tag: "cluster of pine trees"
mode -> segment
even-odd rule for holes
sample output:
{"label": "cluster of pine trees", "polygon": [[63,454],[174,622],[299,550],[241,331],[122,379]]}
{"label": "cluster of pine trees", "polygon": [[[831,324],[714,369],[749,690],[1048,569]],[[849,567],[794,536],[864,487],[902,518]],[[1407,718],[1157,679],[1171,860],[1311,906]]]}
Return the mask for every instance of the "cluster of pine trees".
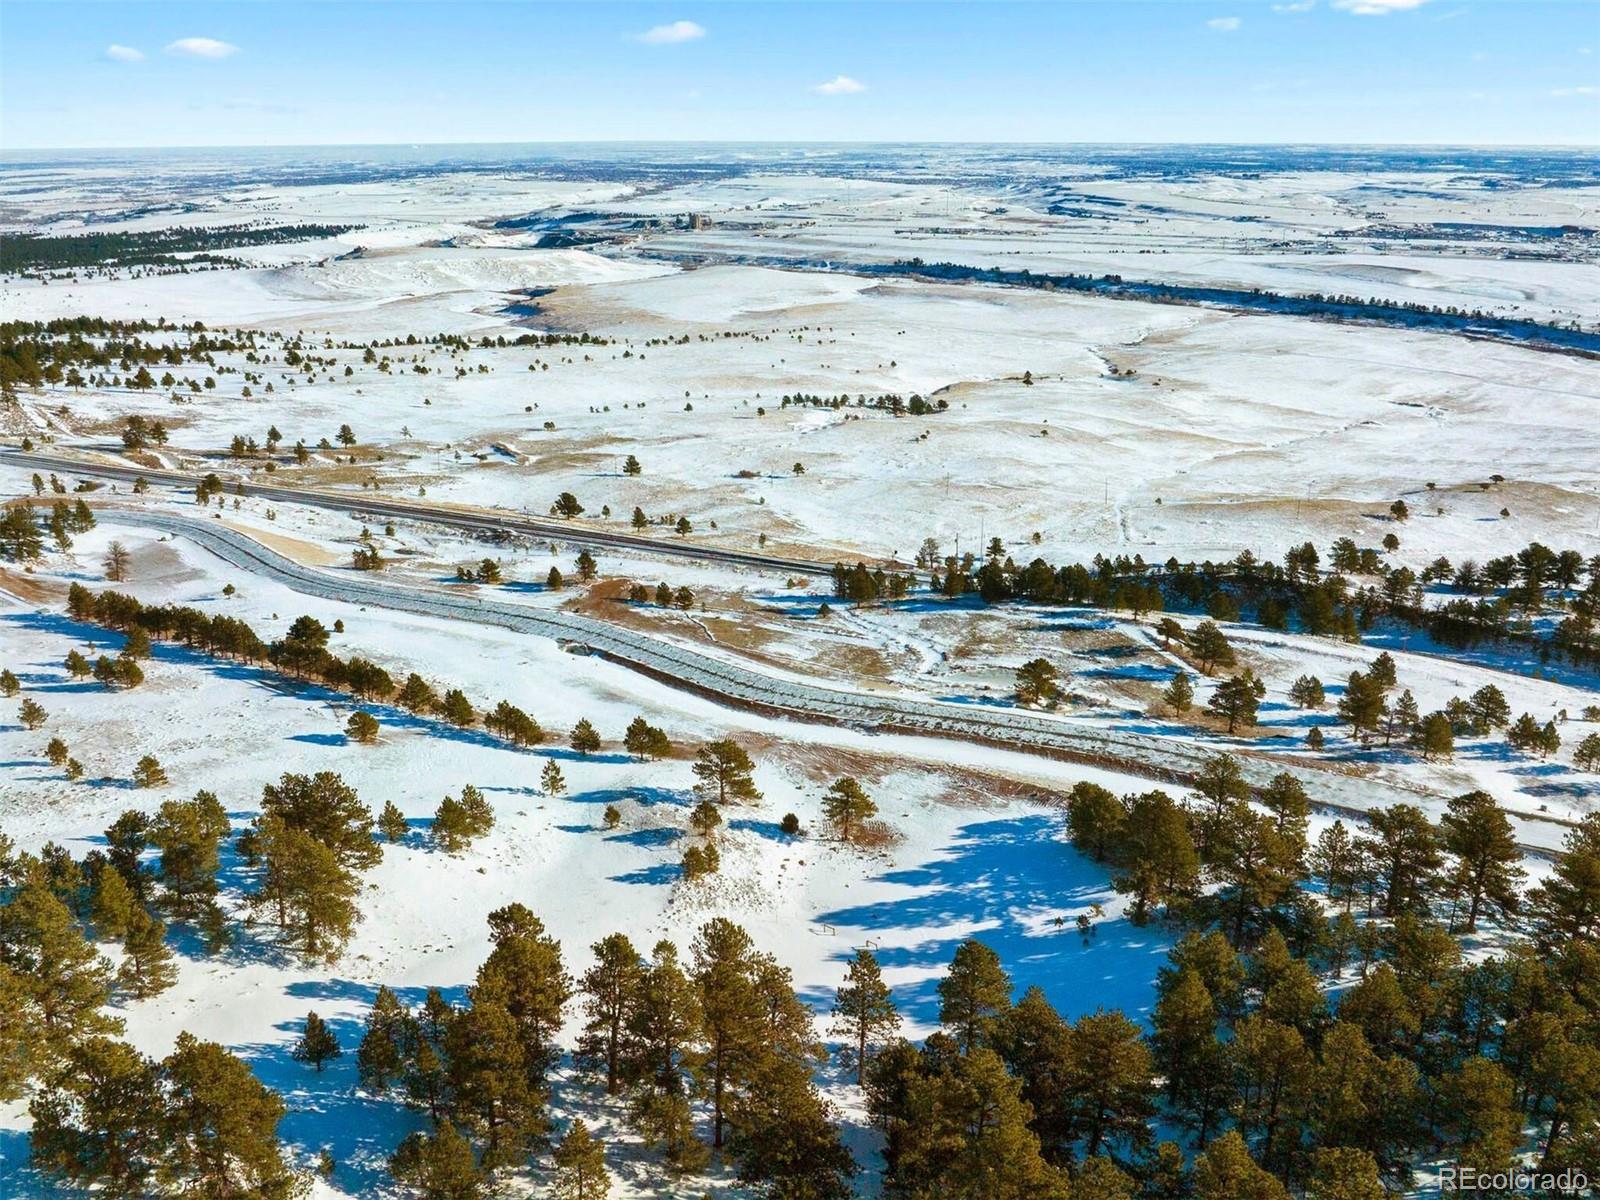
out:
{"label": "cluster of pine trees", "polygon": [[[938,543],[928,538],[918,558],[931,569],[931,588],[951,598],[975,593],[989,603],[1017,600],[1040,604],[1071,604],[1130,611],[1136,616],[1163,611],[1202,611],[1216,620],[1238,621],[1249,611],[1262,626],[1355,640],[1385,618],[1425,631],[1433,640],[1456,649],[1507,642],[1526,645],[1545,662],[1560,654],[1580,665],[1600,662],[1600,560],[1585,561],[1577,551],[1556,552],[1537,543],[1481,569],[1469,562],[1455,569],[1440,558],[1420,577],[1407,566],[1387,566],[1375,550],[1360,550],[1350,538],[1338,539],[1330,552],[1331,573],[1321,572],[1321,556],[1310,542],[1287,551],[1282,566],[1245,551],[1229,562],[1147,564],[1140,556],[1095,557],[1092,563],[1053,566],[1039,557],[1020,567],[995,537],[981,563],[974,554],[940,557]],[[1440,604],[1423,604],[1424,584],[1447,582],[1478,597],[1459,596]],[[1548,632],[1526,618],[1553,607],[1566,615]],[[1354,586],[1350,575],[1378,576],[1374,584]]]}
{"label": "cluster of pine trees", "polygon": [[[629,1122],[674,1173],[698,1172],[718,1150],[736,1162],[740,1177],[778,1196],[843,1197],[854,1166],[838,1135],[837,1117],[817,1092],[812,1074],[827,1055],[813,1032],[812,1012],[796,997],[789,971],[756,949],[745,930],[720,917],[702,926],[685,959],[671,941],[658,941],[647,958],[620,932],[593,945],[594,965],[575,981],[565,972],[561,948],[529,909],[514,903],[489,915],[492,948],[462,1006],[452,1006],[434,989],[413,1012],[387,987],[375,999],[357,1055],[362,1086],[375,1095],[394,1095],[432,1118],[434,1132],[410,1136],[390,1161],[396,1177],[431,1196],[474,1197],[503,1168],[522,1166],[541,1155],[551,1142],[551,1072],[562,1056],[554,1037],[576,1000],[584,1020],[575,1061],[608,1095],[625,1098]],[[555,1151],[558,1170],[571,1131]]]}

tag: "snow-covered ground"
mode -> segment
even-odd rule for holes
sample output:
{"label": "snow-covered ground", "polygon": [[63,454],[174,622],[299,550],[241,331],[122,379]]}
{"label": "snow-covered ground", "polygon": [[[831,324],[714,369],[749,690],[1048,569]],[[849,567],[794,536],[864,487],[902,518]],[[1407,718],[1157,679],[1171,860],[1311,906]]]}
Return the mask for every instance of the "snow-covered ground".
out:
{"label": "snow-covered ground", "polygon": [[[1297,292],[1336,292],[1591,324],[1600,316],[1600,193],[1576,171],[1520,178],[1479,167],[1142,172],[1105,159],[926,153],[866,169],[854,161],[641,167],[636,181],[603,171],[257,168],[193,160],[148,177],[112,163],[0,170],[0,230],[50,233],[313,222],[361,226],[336,238],[229,250],[239,269],[0,280],[0,319],[157,318],[260,332],[256,351],[171,367],[177,386],[48,386],[0,403],[0,444],[265,481],[267,456],[230,457],[231,439],[282,431],[271,482],[541,515],[571,491],[590,529],[628,531],[636,506],[661,536],[686,515],[685,542],[823,560],[910,558],[928,536],[946,553],[980,552],[996,536],[1016,560],[1086,561],[1097,552],[1204,561],[1397,534],[1391,564],[1493,559],[1534,541],[1600,555],[1600,373],[1591,359],[1457,336],[1037,291],[695,261],[695,255],[861,264],[911,258]],[[331,968],[306,968],[246,944],[215,959],[186,951],[176,988],[122,1008],[134,1044],[159,1054],[183,1028],[230,1045],[291,1103],[283,1136],[306,1157],[328,1145],[341,1165],[327,1192],[370,1195],[412,1117],[357,1095],[350,1055],[319,1076],[288,1057],[307,1008],[327,1018],[350,1050],[377,985],[459,996],[487,951],[485,913],[516,899],[543,918],[577,973],[603,934],[686,942],[711,914],[739,920],[824,1013],[853,947],[874,945],[914,1035],[935,1023],[934,983],[962,937],[979,935],[1069,1017],[1107,1005],[1145,1013],[1169,932],[1131,926],[1105,875],[1066,844],[1058,797],[1083,778],[1128,793],[1151,780],[976,744],[774,719],[725,705],[528,633],[317,596],[227,563],[191,540],[115,520],[121,503],[196,518],[193,498],[160,485],[136,501],[123,485],[96,493],[102,524],[28,570],[0,564],[0,657],[51,716],[35,733],[0,712],[0,829],[29,851],[53,840],[83,855],[122,810],[211,789],[242,825],[281,771],[339,770],[375,810],[392,799],[415,828],[367,877],[359,933]],[[1154,701],[1179,664],[1148,623],[1098,613],[914,601],[820,614],[821,580],[618,550],[601,554],[596,588],[574,586],[576,548],[560,539],[484,542],[427,522],[370,523],[391,584],[599,618],[756,673],[897,699],[1009,711],[1015,667],[1042,654],[1064,673],[1064,724],[1194,750],[1232,749],[1323,773],[1326,799],[1403,791],[1437,814],[1450,796],[1479,787],[1501,799],[1526,846],[1547,850],[1600,801],[1600,780],[1571,762],[1600,680],[1486,651],[1467,658],[1381,627],[1362,646],[1230,625],[1241,659],[1267,683],[1261,729],[1239,739],[1161,714]],[[302,612],[345,625],[331,648],[463,689],[478,708],[508,698],[555,735],[533,752],[387,708],[376,746],[347,742],[348,698],[159,644],[142,688],[123,695],[65,677],[67,650],[113,651],[119,639],[64,617],[66,583],[104,584],[101,561],[113,537],[133,551],[133,594],[237,615],[271,638]],[[1501,737],[1465,740],[1448,764],[1352,742],[1331,716],[1339,685],[1386,648],[1424,713],[1493,682],[1517,713],[1569,718],[1549,762],[1508,751]],[[729,815],[719,876],[682,882],[694,745],[731,734],[754,753],[763,801]],[[225,524],[307,567],[347,574],[362,522],[326,508],[247,497],[223,507]],[[601,1115],[628,1196],[678,1194],[636,1151],[625,1124],[563,1068],[555,1107]],[[823,835],[821,790],[847,772],[874,794],[888,836],[868,850]],[[494,833],[452,858],[423,836],[439,799],[470,782],[497,810]],[[17,1169],[28,1118],[15,1104],[0,1110],[0,1194],[40,1189]],[[639,713],[668,731],[680,752],[652,764],[622,754],[620,732]],[[693,589],[688,612],[618,604],[630,580]],[[118,433],[133,414],[165,424],[168,444],[128,454]],[[857,1092],[829,1072],[824,1083],[852,1120],[851,1143],[871,1157]],[[854,403],[890,395],[944,401],[944,410],[903,418]],[[63,737],[87,774],[73,784],[43,759],[47,737]],[[1307,672],[1329,685],[1328,708],[1295,709],[1287,689]],[[452,582],[457,566],[498,558],[507,581],[495,588]],[[564,748],[577,718],[592,720],[606,746],[585,759]],[[0,457],[0,500],[33,495],[32,475]],[[141,791],[129,779],[141,754],[158,757],[173,783]],[[607,344],[499,345],[545,331],[595,336]],[[553,758],[567,775],[566,795],[540,794],[539,771]],[[584,245],[540,246],[545,230],[606,232]],[[843,396],[847,407],[783,406],[783,396]],[[230,861],[225,898],[237,905],[246,876]],[[1105,906],[1087,945],[1072,921]],[[356,447],[318,449],[348,422]],[[1329,734],[1320,756],[1303,747],[1313,724]],[[788,811],[808,830],[796,840],[778,832]],[[315,370],[283,362],[294,338]]]}

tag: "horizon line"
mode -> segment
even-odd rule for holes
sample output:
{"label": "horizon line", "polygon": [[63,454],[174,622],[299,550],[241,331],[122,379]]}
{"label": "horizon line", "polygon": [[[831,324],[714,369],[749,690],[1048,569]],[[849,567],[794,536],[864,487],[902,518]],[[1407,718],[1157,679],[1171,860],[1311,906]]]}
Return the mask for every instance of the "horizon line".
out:
{"label": "horizon line", "polygon": [[1154,141],[966,139],[763,139],[734,138],[712,139],[674,138],[569,138],[522,141],[507,140],[270,142],[250,143],[175,143],[169,144],[0,147],[0,159],[26,154],[48,153],[261,150],[323,150],[345,148],[409,148],[569,146],[736,146],[745,147],[968,146],[1123,148],[1223,147],[1277,149],[1376,149],[1589,151],[1600,147],[1600,139],[1590,142],[1339,141],[1169,140]]}

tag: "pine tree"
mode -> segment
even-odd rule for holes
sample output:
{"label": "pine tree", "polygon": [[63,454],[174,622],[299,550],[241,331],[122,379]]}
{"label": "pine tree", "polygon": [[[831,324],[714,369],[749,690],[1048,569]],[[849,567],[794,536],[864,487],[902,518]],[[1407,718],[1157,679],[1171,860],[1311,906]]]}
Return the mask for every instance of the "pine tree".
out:
{"label": "pine tree", "polygon": [[379,721],[369,713],[363,710],[358,710],[350,715],[346,725],[346,736],[352,741],[362,744],[372,744],[376,742],[379,734]]}
{"label": "pine tree", "polygon": [[1083,1016],[1074,1024],[1068,1042],[1067,1094],[1072,1097],[1073,1140],[1081,1142],[1086,1156],[1092,1157],[1111,1144],[1122,1143],[1142,1151],[1150,1140],[1149,1120],[1153,1116],[1154,1060],[1139,1028],[1119,1011],[1101,1011]]}
{"label": "pine tree", "polygon": [[644,978],[644,965],[636,949],[625,935],[617,932],[592,945],[595,962],[578,982],[583,998],[585,1021],[578,1049],[579,1060],[591,1068],[604,1070],[607,1095],[616,1095],[622,1087],[628,1020]]}
{"label": "pine tree", "polygon": [[121,1022],[101,1011],[109,998],[110,968],[74,922],[71,912],[40,879],[32,879],[10,894],[8,903],[0,906],[0,959],[21,981],[29,1003],[38,1012],[38,1026],[31,1033],[44,1060],[58,1059],[69,1047],[85,1037],[120,1032]]}
{"label": "pine tree", "polygon": [[414,1020],[390,988],[380,985],[366,1019],[365,1031],[357,1052],[358,1074],[363,1087],[379,1095],[385,1094],[391,1085],[403,1078],[407,1061],[419,1036]]}
{"label": "pine tree", "polygon": [[1251,726],[1255,725],[1260,701],[1265,695],[1265,684],[1247,670],[1217,684],[1208,703],[1210,710],[1226,722],[1227,734],[1234,734],[1240,725]]}
{"label": "pine tree", "polygon": [[490,913],[488,919],[493,950],[477,974],[476,988],[492,989],[515,1021],[530,1082],[542,1091],[545,1075],[560,1058],[554,1040],[562,1024],[564,1007],[573,993],[573,984],[563,966],[560,944],[546,933],[542,922],[524,906],[515,902]]}
{"label": "pine tree", "polygon": [[460,689],[448,689],[437,705],[437,711],[448,722],[459,727],[470,727],[476,720],[476,715],[465,695]]}
{"label": "pine tree", "polygon": [[1197,1159],[1194,1168],[1194,1193],[1196,1200],[1289,1200],[1287,1191],[1277,1179],[1254,1162],[1243,1139],[1237,1131],[1231,1130],[1210,1144]]}
{"label": "pine tree", "polygon": [[715,803],[709,800],[702,800],[692,810],[689,818],[691,826],[700,836],[710,836],[722,823],[721,813]]}
{"label": "pine tree", "polygon": [[731,921],[718,917],[700,928],[693,947],[693,978],[699,995],[703,1052],[696,1078],[699,1090],[712,1104],[713,1147],[722,1148],[725,1139],[730,1088],[737,1088],[752,1061],[766,1048],[761,1001],[752,979],[754,951],[747,933]]}
{"label": "pine tree", "polygon": [[377,823],[378,830],[390,844],[405,839],[409,830],[408,822],[399,808],[392,800],[386,800],[385,804]]}
{"label": "pine tree", "polygon": [[336,1035],[314,1010],[307,1014],[302,1034],[292,1050],[292,1056],[298,1061],[310,1063],[320,1075],[328,1061],[342,1057],[343,1052]]}
{"label": "pine tree", "polygon": [[832,1035],[843,1040],[840,1054],[842,1065],[854,1067],[857,1086],[862,1086],[872,1051],[877,1045],[893,1036],[899,1028],[900,1018],[889,989],[883,981],[877,959],[870,949],[859,947],[849,964],[845,981],[837,988],[833,1013]]}
{"label": "pine tree", "polygon": [[101,871],[96,884],[91,912],[95,931],[101,939],[123,939],[132,925],[135,913],[143,911],[138,899],[120,872],[112,867]]}
{"label": "pine tree", "polygon": [[1175,672],[1167,687],[1162,694],[1162,702],[1177,715],[1187,714],[1192,709],[1194,698],[1194,690],[1189,674],[1181,669]]}
{"label": "pine tree", "polygon": [[1366,1150],[1346,1147],[1322,1147],[1314,1152],[1310,1177],[1306,1182],[1305,1200],[1385,1200],[1390,1194],[1381,1181],[1377,1163]]}
{"label": "pine tree", "polygon": [[125,957],[116,977],[118,985],[135,998],[144,999],[158,994],[174,984],[178,974],[171,951],[165,944],[165,926],[145,909],[136,907],[129,922],[124,943]]}
{"label": "pine tree", "polygon": [[1105,861],[1121,831],[1127,810],[1114,794],[1102,786],[1084,781],[1075,783],[1068,796],[1067,823],[1071,839],[1081,852],[1088,854],[1097,862]]}
{"label": "pine tree", "polygon": [[586,718],[581,718],[572,729],[569,743],[572,749],[584,757],[601,749],[601,739],[591,722]]}
{"label": "pine tree", "polygon": [[1456,860],[1449,876],[1450,884],[1467,902],[1466,932],[1476,932],[1478,919],[1486,905],[1502,916],[1516,910],[1521,884],[1526,876],[1521,866],[1522,853],[1517,843],[1513,827],[1492,796],[1478,790],[1453,798],[1439,824],[1445,851]]}
{"label": "pine tree", "polygon": [[842,841],[849,841],[864,822],[875,816],[878,808],[855,778],[846,776],[835,780],[823,796],[823,810],[828,820],[834,825]]}
{"label": "pine tree", "polygon": [[576,1119],[553,1152],[556,1171],[552,1194],[560,1200],[605,1200],[610,1190],[610,1179],[604,1163],[604,1144],[592,1137],[582,1119]]}
{"label": "pine tree", "polygon": [[554,797],[562,794],[567,790],[564,775],[558,763],[552,759],[546,761],[541,772],[541,790],[546,796]]}
{"label": "pine tree", "polygon": [[363,870],[378,864],[382,851],[373,838],[373,819],[370,811],[360,800],[355,790],[336,773],[323,771],[314,775],[284,774],[277,783],[264,786],[261,807],[262,815],[277,817],[287,827],[308,835],[331,851],[341,866],[354,870]]}
{"label": "pine tree", "polygon": [[662,1148],[670,1164],[679,1171],[696,1170],[708,1157],[702,1144],[696,1139],[686,1093],[702,1058],[696,1044],[702,1022],[698,988],[681,967],[674,944],[664,940],[655,945],[628,1013],[622,1068],[623,1079],[635,1089],[630,1115],[647,1145]]}
{"label": "pine tree", "polygon": [[38,1073],[44,1056],[37,1033],[41,1023],[40,1012],[28,980],[0,959],[0,1101],[13,1101],[21,1096],[29,1079]]}
{"label": "pine tree", "polygon": [[44,725],[48,718],[48,714],[42,705],[31,699],[24,699],[19,709],[19,718],[24,727],[30,731],[36,730]]}
{"label": "pine tree", "polygon": [[1117,891],[1132,895],[1135,901],[1128,917],[1135,924],[1144,924],[1152,908],[1190,896],[1198,885],[1200,873],[1200,856],[1191,837],[1186,814],[1163,792],[1156,790],[1132,798],[1115,857],[1117,873],[1112,882]]}
{"label": "pine tree", "polygon": [[1235,665],[1236,657],[1232,647],[1218,625],[1209,619],[1199,623],[1187,638],[1188,649],[1204,674],[1211,675],[1219,667],[1229,667]]}
{"label": "pine tree", "polygon": [[390,1171],[396,1181],[417,1191],[424,1200],[476,1200],[482,1193],[482,1180],[471,1146],[449,1120],[437,1126],[432,1136],[416,1131],[405,1138],[389,1161]]}
{"label": "pine tree", "polygon": [[1454,732],[1449,718],[1442,712],[1435,712],[1422,719],[1417,731],[1417,748],[1421,751],[1425,761],[1448,760],[1454,756]]}
{"label": "pine tree", "polygon": [[277,1140],[276,1127],[286,1110],[280,1098],[257,1080],[248,1067],[218,1044],[202,1042],[186,1032],[179,1035],[175,1050],[163,1063],[170,1096],[163,1132],[169,1174],[187,1193],[205,1196],[248,1195],[270,1200],[294,1196],[298,1182]]}
{"label": "pine tree", "polygon": [[988,1040],[996,1021],[1005,1015],[1011,1005],[1012,983],[993,950],[979,942],[968,939],[957,948],[948,972],[936,987],[941,1002],[939,1018],[941,1024],[952,1034],[963,1053],[968,1053]]}
{"label": "pine tree", "polygon": [[1375,809],[1369,815],[1369,826],[1375,836],[1362,842],[1377,864],[1384,897],[1384,915],[1391,916],[1404,911],[1424,910],[1443,862],[1438,832],[1422,810],[1413,805],[1396,804],[1384,809]]}
{"label": "pine tree", "polygon": [[1186,967],[1178,972],[1174,983],[1162,991],[1152,1016],[1151,1045],[1156,1066],[1164,1077],[1167,1101],[1196,1134],[1197,1144],[1205,1145],[1231,1099],[1230,1058],[1226,1047],[1217,1038],[1217,1015],[1213,999],[1196,969]]}
{"label": "pine tree", "polygon": [[1029,706],[1038,705],[1053,706],[1061,697],[1062,693],[1056,668],[1045,658],[1036,658],[1025,663],[1017,669],[1015,691],[1018,703]]}
{"label": "pine tree", "polygon": [[1351,726],[1352,735],[1365,742],[1378,729],[1386,710],[1383,687],[1380,682],[1369,674],[1353,672],[1348,678],[1345,691],[1338,701],[1337,709],[1340,720]]}
{"label": "pine tree", "polygon": [[1547,949],[1578,939],[1592,939],[1600,935],[1600,815],[1589,814],[1567,833],[1553,869],[1542,883],[1529,891],[1528,906],[1538,944]]}
{"label": "pine tree", "polygon": [[228,815],[212,792],[201,790],[189,801],[166,801],[149,825],[149,842],[161,851],[156,874],[166,892],[166,903],[172,912],[189,919],[196,919],[214,906],[218,890],[217,875],[220,865],[220,845],[231,829]]}
{"label": "pine tree", "polygon": [[1306,674],[1297,678],[1291,686],[1289,693],[1291,701],[1299,707],[1309,709],[1320,709],[1325,702],[1325,693],[1321,681],[1314,675]]}
{"label": "pine tree", "polygon": [[351,934],[360,915],[355,902],[360,883],[354,873],[342,866],[332,850],[312,836],[286,824],[277,816],[268,815],[257,820],[253,845],[262,865],[262,886],[248,899],[253,909],[272,909],[280,928],[307,961],[333,961]]}
{"label": "pine tree", "polygon": [[642,716],[637,716],[630,723],[624,736],[624,746],[628,753],[645,760],[666,757],[671,751],[671,744],[664,732],[658,728],[648,724]]}
{"label": "pine tree", "polygon": [[452,1019],[446,1031],[443,1058],[453,1099],[452,1114],[469,1127],[482,1146],[481,1164],[486,1171],[523,1162],[546,1129],[543,1100],[530,1083],[530,1070],[516,1020],[508,1009],[502,981],[496,976],[484,981],[471,988],[469,1006]]}
{"label": "pine tree", "polygon": [[29,1134],[31,1165],[45,1175],[80,1188],[97,1187],[99,1194],[115,1197],[135,1197],[152,1194],[166,1149],[161,1123],[165,1103],[157,1065],[121,1041],[96,1036],[73,1046],[62,1069],[34,1097],[29,1108],[33,1124]]}
{"label": "pine tree", "polygon": [[695,787],[698,793],[725,805],[730,799],[752,804],[762,798],[753,781],[754,764],[749,755],[732,739],[722,739],[701,747],[692,770],[698,781]]}

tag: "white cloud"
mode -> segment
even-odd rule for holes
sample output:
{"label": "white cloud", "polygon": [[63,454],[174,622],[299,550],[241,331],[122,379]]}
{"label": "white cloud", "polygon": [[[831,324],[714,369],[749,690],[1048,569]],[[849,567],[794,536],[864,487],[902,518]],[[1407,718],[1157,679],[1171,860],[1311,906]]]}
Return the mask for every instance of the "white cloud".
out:
{"label": "white cloud", "polygon": [[205,37],[188,37],[173,42],[164,47],[167,53],[207,59],[222,59],[237,53],[240,48],[227,42]]}
{"label": "white cloud", "polygon": [[1209,28],[1218,32],[1235,32],[1242,26],[1242,19],[1238,17],[1218,17],[1210,19],[1206,23]]}
{"label": "white cloud", "polygon": [[811,90],[818,94],[829,96],[861,93],[867,90],[866,85],[851,77],[841,74],[826,82],[816,85]]}
{"label": "white cloud", "polygon": [[105,50],[105,57],[111,60],[119,62],[130,63],[143,61],[146,56],[138,49],[118,44],[112,44]]}
{"label": "white cloud", "polygon": [[1315,6],[1317,0],[1291,0],[1291,2],[1271,4],[1273,12],[1286,13],[1297,13],[1311,11]]}
{"label": "white cloud", "polygon": [[694,21],[679,20],[666,24],[658,25],[638,35],[636,40],[647,44],[658,45],[677,44],[700,39],[706,35],[706,29]]}
{"label": "white cloud", "polygon": [[1386,15],[1392,12],[1419,8],[1429,0],[1332,0],[1333,8],[1359,15]]}
{"label": "white cloud", "polygon": [[1600,95],[1600,88],[1592,85],[1581,85],[1577,86],[1553,89],[1549,94],[1554,97],[1567,97]]}

